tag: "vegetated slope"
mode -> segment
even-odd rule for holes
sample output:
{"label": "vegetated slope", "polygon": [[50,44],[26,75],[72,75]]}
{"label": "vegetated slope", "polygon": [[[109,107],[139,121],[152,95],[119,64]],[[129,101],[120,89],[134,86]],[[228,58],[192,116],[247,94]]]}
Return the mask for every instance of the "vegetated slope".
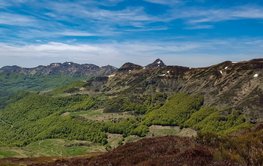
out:
{"label": "vegetated slope", "polygon": [[262,126],[259,125],[251,130],[245,130],[241,133],[238,133],[234,136],[223,137],[211,134],[200,135],[195,139],[170,136],[144,139],[134,143],[128,143],[100,156],[89,158],[82,158],[60,159],[54,162],[33,164],[34,165],[53,166],[68,165],[66,166],[80,165],[90,166],[97,165],[112,165],[116,166],[143,165],[200,165],[200,166],[207,165],[263,165],[263,141],[262,143],[263,130]]}
{"label": "vegetated slope", "polygon": [[[151,98],[146,100],[141,104],[139,103],[135,104],[128,100],[122,102],[118,102],[118,105],[108,105],[109,97],[100,95],[92,97],[85,94],[72,94],[64,93],[64,91],[68,92],[71,86],[67,88],[61,88],[48,93],[40,94],[30,93],[17,101],[8,105],[4,109],[0,111],[0,132],[1,130],[0,143],[1,146],[25,146],[33,142],[41,140],[54,138],[75,140],[84,140],[96,143],[106,144],[107,137],[106,133],[121,134],[125,137],[132,135],[143,137],[148,135],[150,125],[161,125],[187,127],[193,128],[203,132],[213,132],[223,134],[227,134],[240,129],[250,127],[251,125],[244,115],[238,111],[232,109],[228,110],[220,111],[215,108],[203,106],[203,97],[199,96],[191,96],[183,93],[179,93],[170,98],[162,104],[157,104]],[[79,113],[83,112],[90,116],[89,112],[99,108],[104,109],[106,115],[108,111],[114,110],[112,114],[117,113],[124,111],[131,114],[128,118],[117,118],[99,121],[95,119],[82,117]]]}
{"label": "vegetated slope", "polygon": [[227,134],[244,128],[248,128],[253,125],[246,119],[246,116],[239,111],[234,109],[220,110],[214,107],[210,107],[203,105],[203,98],[200,96],[191,96],[183,93],[179,93],[171,97],[162,107],[153,110],[145,114],[144,122],[147,126],[154,125],[170,125],[174,126],[174,125],[182,127],[190,127],[195,129],[201,132],[212,132],[220,134]]}
{"label": "vegetated slope", "polygon": [[87,110],[94,106],[96,100],[86,95],[79,95],[73,96],[57,97],[46,95],[33,94],[29,94],[21,99],[9,105],[4,109],[0,111],[0,130],[1,134],[0,139],[0,146],[24,146],[36,141],[45,139],[56,138],[63,138],[73,140],[86,140],[98,143],[104,144],[107,142],[107,138],[106,134],[102,130],[102,126],[95,122],[85,120],[80,118],[76,118],[69,116],[62,116],[63,113],[66,112],[82,110]]}
{"label": "vegetated slope", "polygon": [[204,95],[204,104],[208,106],[216,106],[219,110],[231,108],[238,110],[251,117],[251,121],[256,122],[262,121],[263,113],[262,104],[263,106],[263,59],[255,59],[257,60],[245,61],[236,63],[228,61],[213,66],[202,68],[191,68],[176,66],[167,66],[163,65],[159,67],[155,65],[145,68],[136,66],[133,64],[125,64],[124,67],[130,70],[120,70],[116,72],[108,78],[103,79],[103,82],[99,79],[90,80],[84,87],[88,92],[93,93],[93,92],[106,94],[110,96],[130,96],[131,100],[136,96],[142,97],[145,96],[151,96],[160,93],[170,96],[177,92],[182,92],[190,94]]}
{"label": "vegetated slope", "polygon": [[47,66],[40,66],[33,68],[24,68],[17,66],[7,66],[0,68],[0,108],[13,101],[13,100],[9,101],[11,97],[16,96],[19,91],[31,91],[42,91],[47,90],[54,89],[61,86],[69,84],[76,81],[86,80],[92,77],[99,76],[105,76],[110,74],[116,70],[116,68],[112,66],[105,66],[101,67],[91,64],[84,64],[82,65],[70,62],[66,62],[64,63],[53,63]]}
{"label": "vegetated slope", "polygon": [[120,165],[124,166],[140,165],[174,165],[175,163],[178,165],[203,165],[214,164],[212,155],[208,148],[203,147],[195,143],[191,139],[185,138],[173,137],[163,137],[151,139],[144,139],[135,143],[129,143],[103,155],[94,158],[88,159],[79,159],[63,160],[48,164],[42,164],[45,165],[85,165],[89,166],[98,165],[113,165],[115,166]]}
{"label": "vegetated slope", "polygon": [[[107,141],[107,133],[116,134],[120,134],[124,137],[131,135],[136,135],[142,137],[146,136],[151,125],[162,125],[186,127],[191,127],[203,133],[211,132],[222,135],[228,135],[241,129],[249,128],[262,120],[262,60],[256,60],[237,63],[227,62],[206,68],[191,69],[186,67],[174,66],[165,66],[159,59],[145,68],[136,64],[127,63],[114,73],[107,76],[94,77],[86,82],[81,81],[75,82],[48,92],[34,93],[23,93],[15,98],[10,98],[3,109],[0,110],[0,133],[1,131],[0,142],[1,146],[25,146],[36,141],[48,139],[58,139],[81,140],[89,141],[108,146]],[[104,113],[128,113],[133,117],[98,121],[80,115],[81,111],[85,113],[98,108],[104,110]],[[241,96],[238,92],[243,91]]]}
{"label": "vegetated slope", "polygon": [[223,165],[221,166],[230,165],[263,165],[263,125],[259,124],[251,129],[242,130],[230,136],[220,136],[208,133],[199,135],[196,139],[171,136],[145,139],[132,143],[128,143],[109,152],[95,157],[80,157],[64,159],[58,158],[47,158],[43,157],[39,158],[27,158],[21,159],[9,158],[0,160],[0,165],[16,165],[23,164],[21,165],[50,166],[72,166],[79,165],[77,166],[100,165],[119,165],[123,166],[128,165]]}

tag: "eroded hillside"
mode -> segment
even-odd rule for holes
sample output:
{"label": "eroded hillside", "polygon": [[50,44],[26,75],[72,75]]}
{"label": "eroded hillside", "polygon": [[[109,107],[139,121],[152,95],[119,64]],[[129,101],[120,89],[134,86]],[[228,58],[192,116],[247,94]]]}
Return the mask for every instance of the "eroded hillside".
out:
{"label": "eroded hillside", "polygon": [[[162,93],[170,96],[175,93],[180,92],[191,94],[203,95],[205,104],[211,106],[215,106],[219,109],[235,108],[250,116],[252,122],[262,121],[263,113],[262,105],[263,105],[263,59],[257,59],[249,61],[239,62],[238,63],[227,61],[220,64],[204,68],[190,68],[178,66],[165,66],[161,60],[154,61],[157,65],[151,65],[144,67],[138,67],[138,65],[130,64],[126,64],[120,68],[117,72],[101,79],[98,78],[88,81],[83,90],[89,93],[104,93],[112,96],[119,95],[135,95],[139,96],[146,95],[151,95],[157,93]],[[158,62],[163,65],[158,67]]]}

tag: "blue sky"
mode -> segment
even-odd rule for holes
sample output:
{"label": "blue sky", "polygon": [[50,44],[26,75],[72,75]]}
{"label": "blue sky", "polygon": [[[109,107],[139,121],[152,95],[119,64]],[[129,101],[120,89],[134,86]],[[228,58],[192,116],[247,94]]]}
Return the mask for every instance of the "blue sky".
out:
{"label": "blue sky", "polygon": [[79,63],[94,63],[100,65],[112,64],[118,67],[128,61],[144,65],[160,57],[169,65],[205,66],[228,60],[237,61],[263,57],[263,0],[257,0],[250,1],[244,0],[121,0],[45,0],[0,0],[0,66],[11,65],[17,65],[29,67],[57,62],[72,61]]}

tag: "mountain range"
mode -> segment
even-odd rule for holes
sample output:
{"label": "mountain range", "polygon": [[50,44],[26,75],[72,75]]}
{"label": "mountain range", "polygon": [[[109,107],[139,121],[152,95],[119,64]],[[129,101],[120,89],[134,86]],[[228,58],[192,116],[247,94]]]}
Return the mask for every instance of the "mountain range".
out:
{"label": "mountain range", "polygon": [[[132,161],[139,165],[144,163],[153,164],[148,158],[154,159],[154,155],[158,155],[167,161],[167,165],[172,165],[175,161],[182,164],[209,165],[261,164],[263,151],[262,139],[263,107],[263,59],[255,59],[247,61],[235,62],[227,61],[207,67],[195,68],[166,65],[161,59],[157,59],[148,65],[143,66],[128,62],[117,68],[109,65],[101,67],[91,64],[77,64],[72,62],[58,63],[30,68],[24,68],[16,66],[8,66],[0,68],[0,133],[0,156],[7,159],[0,160],[0,164],[7,164],[46,165],[42,162],[57,160],[50,165],[85,165],[95,163],[106,164],[108,160],[113,165],[131,165]],[[57,157],[66,157],[83,156],[80,158],[61,159]],[[151,146],[151,155],[146,149],[147,145]],[[92,155],[96,156],[90,159],[81,155]],[[254,148],[253,152],[247,153],[249,147]],[[165,142],[177,145],[171,148]],[[126,160],[122,160],[120,154],[126,155]],[[21,158],[26,157],[28,159],[14,159],[9,157]],[[131,149],[137,154],[130,154]],[[170,135],[167,137],[158,137]],[[161,146],[152,146],[156,144]]]}
{"label": "mountain range", "polygon": [[84,87],[89,91],[96,90],[107,94],[124,93],[129,93],[131,92],[138,95],[143,94],[147,95],[158,92],[168,94],[173,94],[177,92],[182,92],[190,94],[199,94],[204,96],[205,105],[213,105],[221,109],[234,108],[252,116],[251,121],[258,121],[262,122],[263,112],[262,106],[263,104],[263,59],[256,59],[248,61],[236,62],[227,61],[216,65],[202,68],[193,68],[178,66],[166,66],[162,60],[158,59],[145,67],[130,63],[126,63],[122,66],[105,80],[96,79],[88,81],[88,86]]}

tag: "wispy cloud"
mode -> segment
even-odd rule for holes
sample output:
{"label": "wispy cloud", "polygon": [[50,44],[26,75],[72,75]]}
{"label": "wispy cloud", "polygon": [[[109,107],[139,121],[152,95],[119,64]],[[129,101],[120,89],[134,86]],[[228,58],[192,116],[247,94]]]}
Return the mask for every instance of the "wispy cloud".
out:
{"label": "wispy cloud", "polygon": [[[202,0],[204,5],[191,5],[191,1],[175,0],[144,0],[133,2],[126,0],[107,0],[103,1],[97,0],[89,1],[75,0],[74,2],[69,0],[61,1],[14,0],[1,0],[0,3],[0,42],[3,42],[0,46],[0,65],[7,63],[11,63],[15,60],[21,60],[16,63],[26,63],[22,58],[34,59],[38,58],[46,60],[37,61],[33,64],[69,60],[80,62],[94,63],[103,65],[109,63],[118,66],[127,61],[130,61],[141,64],[145,64],[158,57],[168,60],[172,64],[191,65],[189,66],[202,65],[206,65],[228,59],[238,60],[253,57],[262,56],[263,44],[262,40],[256,40],[249,38],[250,34],[243,29],[242,33],[232,37],[231,31],[238,27],[242,20],[252,20],[256,23],[263,20],[263,9],[262,5],[250,5],[246,4],[218,6],[209,4]],[[219,29],[218,22],[232,23],[227,29],[223,28]],[[260,31],[258,36],[253,34],[250,36],[261,38],[262,33]],[[183,36],[187,38],[178,40],[177,36]],[[257,24],[253,28],[258,29]],[[19,43],[24,45],[15,45]],[[240,39],[245,36],[245,39]],[[217,37],[221,39],[216,40]]]}
{"label": "wispy cloud", "polygon": [[189,25],[191,26],[184,28],[187,29],[191,30],[202,29],[212,29],[213,27],[213,25],[205,25],[199,24],[197,25]]}
{"label": "wispy cloud", "polygon": [[181,11],[175,18],[175,19],[180,18],[185,19],[187,23],[192,24],[209,23],[225,21],[233,20],[250,19],[263,19],[263,8],[259,7],[245,6],[238,6],[240,7],[235,7],[227,9],[207,9],[203,8],[195,9],[190,9],[186,11]]}
{"label": "wispy cloud", "polygon": [[[188,1],[177,0],[173,1],[165,0],[143,0],[148,2],[157,4],[170,5],[170,8],[163,11],[157,15],[155,15],[148,11],[146,6],[134,5],[129,5],[119,8],[112,8],[125,0],[109,0],[101,2],[97,0],[91,1],[64,1],[63,3],[56,1],[34,1],[22,0],[18,1],[10,0],[11,1],[4,0],[0,2],[0,6],[4,7],[11,6],[18,6],[22,4],[34,9],[33,13],[28,11],[23,13],[19,13],[9,12],[6,10],[0,13],[0,25],[7,25],[25,27],[31,27],[27,29],[18,30],[16,33],[18,37],[30,38],[34,36],[37,38],[44,37],[45,34],[59,37],[63,35],[75,37],[82,37],[118,35],[122,33],[125,34],[133,32],[158,31],[163,31],[172,29],[174,21],[181,21],[184,23],[181,28],[185,30],[210,29],[217,27],[213,23],[218,22],[234,20],[251,19],[258,19],[263,20],[263,8],[259,6],[251,6],[247,5],[239,6],[233,6],[222,8],[216,7],[212,8],[206,7],[191,7],[186,5]],[[178,6],[174,4],[181,4]]]}
{"label": "wispy cloud", "polygon": [[128,7],[124,9],[118,10],[108,10],[99,8],[96,6],[92,6],[91,8],[83,6],[82,4],[70,3],[72,2],[64,3],[58,3],[52,2],[48,4],[47,3],[47,8],[51,9],[53,11],[52,13],[54,17],[60,19],[62,15],[65,19],[70,19],[71,21],[72,16],[86,20],[93,21],[93,23],[100,23],[102,22],[108,24],[133,24],[139,22],[150,22],[155,21],[156,17],[146,14],[143,7]]}
{"label": "wispy cloud", "polygon": [[170,5],[180,3],[183,1],[181,0],[144,0],[147,2],[159,4],[166,5]]}
{"label": "wispy cloud", "polygon": [[[263,41],[258,39],[250,39],[252,40],[245,39],[241,40],[235,39],[229,39],[227,40],[210,40],[196,41],[174,42],[139,42],[141,41],[133,42],[121,42],[111,43],[89,44],[70,44],[54,42],[50,42],[45,44],[15,45],[0,44],[0,59],[6,59],[15,58],[21,60],[19,65],[26,65],[26,62],[22,60],[25,58],[33,60],[36,59],[49,59],[44,63],[49,63],[57,61],[72,61],[82,63],[94,63],[100,65],[112,64],[113,65],[119,66],[128,61],[144,65],[159,57],[167,61],[168,64],[176,65],[197,66],[207,66],[225,60],[234,60],[234,61],[246,59],[251,59],[257,57],[261,57],[263,54]],[[233,48],[232,43],[236,43]],[[38,65],[36,64],[31,64],[31,66]]]}
{"label": "wispy cloud", "polygon": [[81,31],[63,31],[65,32],[60,32],[56,33],[57,35],[66,36],[74,36],[81,37],[96,36],[100,36],[100,34],[94,33],[85,32]]}
{"label": "wispy cloud", "polygon": [[23,26],[27,26],[32,25],[37,23],[37,20],[31,17],[21,15],[17,14],[5,13],[0,13],[0,24],[9,25]]}

